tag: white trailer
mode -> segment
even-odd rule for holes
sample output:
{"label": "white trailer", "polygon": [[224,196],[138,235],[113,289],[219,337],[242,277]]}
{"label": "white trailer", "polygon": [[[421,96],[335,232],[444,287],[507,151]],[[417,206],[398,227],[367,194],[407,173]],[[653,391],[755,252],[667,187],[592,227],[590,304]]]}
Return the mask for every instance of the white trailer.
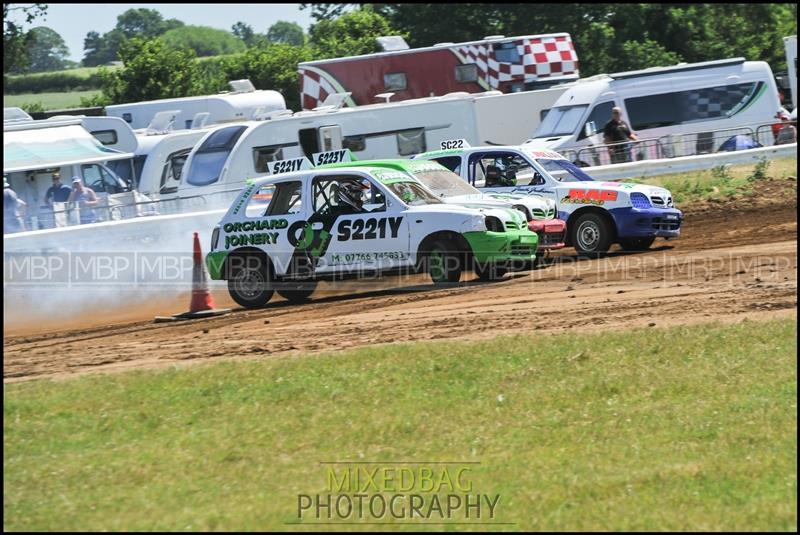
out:
{"label": "white trailer", "polygon": [[105,111],[108,116],[119,117],[136,129],[147,127],[158,112],[176,110],[180,112],[176,120],[176,128],[190,128],[197,113],[209,113],[209,123],[218,123],[251,119],[261,114],[286,109],[285,100],[279,92],[271,90],[256,90],[248,79],[230,82],[232,91],[213,95],[174,98],[106,106]]}
{"label": "white trailer", "polygon": [[336,94],[323,106],[311,111],[275,113],[270,119],[219,126],[208,132],[192,151],[184,167],[178,196],[190,196],[238,189],[248,179],[269,174],[268,163],[332,150],[349,149],[359,160],[408,157],[439,146],[443,140],[464,139],[473,144],[520,144],[531,129],[540,120],[541,112],[550,107],[565,90],[565,85],[545,90],[506,94],[492,92],[472,94],[464,93],[349,108],[340,108],[348,94]]}
{"label": "white trailer", "polygon": [[[579,80],[560,96],[529,141],[537,147],[564,152],[603,143],[602,129],[611,117],[612,107],[621,107],[623,118],[640,139],[658,139],[665,147],[675,144],[670,136],[691,136],[691,142],[697,144],[697,153],[713,152],[732,135],[765,126],[767,133],[780,107],[777,88],[770,66],[764,61],[746,61],[743,57],[723,60],[654,68],[608,75],[603,74]],[[664,154],[668,157],[684,154]]]}

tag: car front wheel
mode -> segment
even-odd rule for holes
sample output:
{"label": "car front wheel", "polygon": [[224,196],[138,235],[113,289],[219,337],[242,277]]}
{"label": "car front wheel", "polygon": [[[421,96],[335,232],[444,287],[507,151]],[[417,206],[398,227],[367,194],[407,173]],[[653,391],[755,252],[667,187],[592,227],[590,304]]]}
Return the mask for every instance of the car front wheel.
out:
{"label": "car front wheel", "polygon": [[571,226],[571,240],[574,247],[578,253],[582,254],[595,255],[607,252],[611,246],[612,240],[612,231],[611,227],[605,218],[595,213],[590,213],[580,216]]}

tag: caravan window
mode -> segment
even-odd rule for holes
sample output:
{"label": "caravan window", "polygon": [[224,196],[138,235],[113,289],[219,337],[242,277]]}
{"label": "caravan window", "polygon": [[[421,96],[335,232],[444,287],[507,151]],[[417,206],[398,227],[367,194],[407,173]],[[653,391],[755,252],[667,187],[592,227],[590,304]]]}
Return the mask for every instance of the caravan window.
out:
{"label": "caravan window", "polygon": [[99,131],[94,131],[90,132],[97,140],[104,145],[112,145],[118,143],[118,138],[116,130],[101,130]]}
{"label": "caravan window", "polygon": [[364,151],[366,148],[366,135],[354,135],[352,136],[344,136],[342,140],[342,149],[348,149],[354,152]]}
{"label": "caravan window", "polygon": [[147,156],[143,155],[136,156],[131,160],[116,160],[107,162],[106,165],[111,171],[128,184],[132,186],[138,186],[138,183],[141,177],[141,173]]}
{"label": "caravan window", "polygon": [[692,122],[703,121],[730,117],[751,103],[764,89],[764,81],[703,88],[631,98],[624,100],[632,130],[638,130],[676,125]]}
{"label": "caravan window", "polygon": [[537,138],[561,136],[569,135],[576,131],[580,124],[580,121],[589,105],[576,105],[574,106],[563,106],[551,108],[538,128],[534,137]]}
{"label": "caravan window", "polygon": [[398,155],[405,156],[418,154],[426,151],[425,134],[424,128],[420,128],[401,131],[397,133]]}
{"label": "caravan window", "polygon": [[390,91],[405,90],[407,86],[406,74],[401,72],[402,73],[389,73],[384,75],[384,86],[385,90]]}
{"label": "caravan window", "polygon": [[235,126],[220,129],[209,135],[196,152],[187,175],[187,183],[196,186],[202,186],[212,184],[218,181],[222,170],[233,147],[247,127],[243,126]]}
{"label": "caravan window", "polygon": [[455,77],[456,81],[460,83],[478,82],[478,76],[477,65],[473,63],[470,64],[460,65],[455,66]]}
{"label": "caravan window", "polygon": [[183,149],[170,154],[167,159],[167,162],[163,169],[160,184],[160,193],[165,194],[170,193],[174,193],[177,189],[183,167],[187,159],[191,149]]}
{"label": "caravan window", "polygon": [[268,163],[284,159],[283,153],[281,144],[275,146],[270,146],[256,147],[253,149],[254,165],[255,171],[259,173],[268,173]]}
{"label": "caravan window", "polygon": [[507,43],[501,43],[494,46],[494,54],[496,62],[507,63],[512,63],[517,64],[521,63],[521,58],[516,45],[512,42]]}

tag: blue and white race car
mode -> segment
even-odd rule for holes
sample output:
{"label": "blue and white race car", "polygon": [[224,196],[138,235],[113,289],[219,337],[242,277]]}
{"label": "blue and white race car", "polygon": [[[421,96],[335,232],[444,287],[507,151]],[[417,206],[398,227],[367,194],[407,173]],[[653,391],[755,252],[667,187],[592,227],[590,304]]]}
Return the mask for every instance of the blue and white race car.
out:
{"label": "blue and white race car", "polygon": [[521,194],[540,194],[555,200],[559,218],[567,222],[567,243],[583,254],[596,254],[606,252],[613,243],[619,243],[624,250],[646,250],[659,236],[668,239],[679,237],[683,213],[674,207],[671,192],[661,187],[631,183],[597,181],[557,152],[531,148],[527,146],[492,146],[470,147],[463,139],[442,142],[442,150],[428,152],[417,155],[414,159],[434,160],[451,170],[482,191]]}

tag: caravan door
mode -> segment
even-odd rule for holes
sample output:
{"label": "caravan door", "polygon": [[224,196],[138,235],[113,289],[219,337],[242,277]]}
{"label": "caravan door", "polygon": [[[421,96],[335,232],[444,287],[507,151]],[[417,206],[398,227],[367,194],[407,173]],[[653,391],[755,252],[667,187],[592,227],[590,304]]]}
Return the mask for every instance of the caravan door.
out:
{"label": "caravan door", "polygon": [[330,125],[313,128],[301,129],[298,133],[300,144],[305,155],[310,160],[315,153],[324,152],[342,149],[342,138],[341,127],[338,125]]}

